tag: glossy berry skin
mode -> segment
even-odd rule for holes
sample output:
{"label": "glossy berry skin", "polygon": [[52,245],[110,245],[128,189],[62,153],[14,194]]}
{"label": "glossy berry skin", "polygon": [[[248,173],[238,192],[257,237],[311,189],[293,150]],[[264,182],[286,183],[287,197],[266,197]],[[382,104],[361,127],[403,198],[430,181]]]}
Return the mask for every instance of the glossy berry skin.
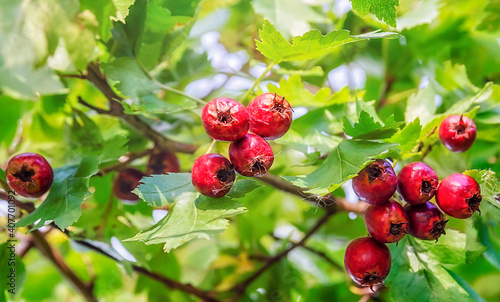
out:
{"label": "glossy berry skin", "polygon": [[475,179],[467,175],[458,173],[449,176],[442,180],[437,192],[436,199],[438,205],[444,213],[452,217],[462,219],[469,218],[475,211],[479,211],[479,206],[482,199],[479,186]]}
{"label": "glossy berry skin", "polygon": [[390,200],[390,201],[381,205],[370,205],[365,213],[365,224],[368,231],[373,238],[382,243],[392,243],[400,240],[408,233],[409,225],[408,217],[405,210],[398,202]]}
{"label": "glossy berry skin", "polygon": [[261,137],[252,133],[248,133],[243,139],[231,143],[229,147],[229,157],[235,168],[238,173],[244,176],[251,176],[260,177],[267,173],[274,161],[274,156],[271,146]]}
{"label": "glossy berry skin", "polygon": [[48,191],[52,185],[54,176],[53,171],[50,165],[44,157],[35,153],[23,153],[13,157],[9,162],[6,169],[6,180],[9,187],[21,196],[34,198],[42,195]]}
{"label": "glossy berry skin", "polygon": [[164,151],[166,152],[156,153],[151,155],[148,162],[147,166],[146,175],[159,174],[163,174],[171,172],[175,173],[180,172],[180,168],[179,161],[176,155],[172,153]]}
{"label": "glossy berry skin", "polygon": [[235,177],[234,167],[229,160],[220,154],[211,153],[200,156],[194,163],[192,170],[192,184],[199,192],[208,197],[217,198],[224,196],[228,193],[234,183]]}
{"label": "glossy berry skin", "polygon": [[360,199],[370,204],[382,204],[388,201],[396,191],[397,187],[397,177],[390,163],[382,159],[378,159],[371,163],[361,170],[355,178],[354,176],[352,183],[354,191]]}
{"label": "glossy berry skin", "polygon": [[344,264],[347,272],[352,279],[358,284],[362,286],[368,286],[371,288],[375,285],[382,283],[389,273],[391,266],[391,255],[389,249],[385,244],[381,243],[370,237],[363,237],[353,240],[347,247],[344,258]]}
{"label": "glossy berry skin", "polygon": [[202,120],[204,128],[209,136],[216,140],[223,141],[235,141],[244,137],[248,131],[249,127],[249,122],[247,108],[240,103],[232,99],[221,97],[211,100],[204,108],[202,114]]}
{"label": "glossy berry skin", "polygon": [[250,131],[268,140],[276,139],[284,135],[289,129],[292,122],[292,109],[288,101],[283,97],[279,96],[274,93],[265,93],[253,99],[247,107],[249,116],[250,127]]}
{"label": "glossy berry skin", "polygon": [[444,119],[441,124],[439,128],[439,137],[444,146],[450,150],[454,152],[463,152],[469,149],[473,144],[475,140],[477,132],[476,126],[473,121],[469,118],[465,116],[461,115],[451,115]]}
{"label": "glossy berry skin", "polygon": [[115,196],[121,200],[126,201],[134,202],[140,199],[138,196],[132,192],[140,183],[140,181],[146,174],[139,170],[134,168],[126,168],[119,171],[114,183],[113,190]]}
{"label": "glossy berry skin", "polygon": [[445,233],[445,226],[448,220],[446,220],[444,215],[439,208],[430,202],[418,205],[410,205],[404,206],[409,219],[409,233],[415,237],[424,240],[433,240],[437,241],[440,236]]}
{"label": "glossy berry skin", "polygon": [[408,203],[416,205],[425,203],[434,197],[437,191],[439,181],[436,172],[426,164],[421,162],[413,162],[402,168],[398,175],[398,191],[405,201]]}

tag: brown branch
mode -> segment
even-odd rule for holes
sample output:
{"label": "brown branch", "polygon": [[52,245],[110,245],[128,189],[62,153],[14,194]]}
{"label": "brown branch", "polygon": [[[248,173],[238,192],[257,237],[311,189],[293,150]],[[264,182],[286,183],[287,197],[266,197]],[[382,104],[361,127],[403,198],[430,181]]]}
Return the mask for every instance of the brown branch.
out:
{"label": "brown branch", "polygon": [[316,204],[320,206],[325,207],[327,211],[339,211],[360,213],[364,213],[369,204],[363,203],[365,202],[351,203],[347,202],[344,198],[334,198],[331,194],[327,194],[323,196],[311,193],[306,192],[308,188],[303,188],[296,186],[289,182],[277,176],[271,174],[267,174],[262,177],[257,179],[276,188],[283,191],[297,196],[308,201]]}
{"label": "brown branch", "polygon": [[122,162],[117,163],[100,169],[100,171],[95,175],[102,176],[103,176],[112,171],[118,170],[126,166],[136,159],[141,158],[145,156],[150,155],[156,151],[153,147],[152,149],[148,149],[138,152],[134,153],[130,153],[127,155],[127,159]]}
{"label": "brown branch", "polygon": [[[96,110],[97,109],[102,111],[102,113],[108,114],[119,117],[121,119],[147,138],[153,141],[158,146],[163,149],[166,149],[172,152],[188,153],[193,154],[199,146],[191,144],[176,142],[168,139],[160,133],[151,128],[149,124],[148,124],[138,116],[125,114],[123,106],[120,102],[124,99],[116,94],[109,85],[104,75],[101,73],[97,64],[89,64],[85,78],[89,81],[103,93],[109,101],[110,109],[106,110],[100,109],[90,105],[92,109]],[[89,103],[81,103],[88,107]]]}
{"label": "brown branch", "polygon": [[[26,210],[29,213],[33,212],[35,209],[34,204],[31,202],[22,202],[14,198],[15,203],[15,207]],[[7,193],[3,192],[0,191],[0,199],[7,201],[9,201],[9,196]]]}
{"label": "brown branch", "polygon": [[92,302],[96,302],[98,301],[93,292],[93,284],[83,282],[64,261],[58,251],[53,248],[48,242],[45,238],[38,230],[31,231],[31,234],[35,247],[56,266],[59,270],[78,290],[84,296],[87,301]]}
{"label": "brown branch", "polygon": [[[190,284],[184,284],[172,279],[166,277],[157,273],[150,271],[142,267],[136,265],[132,265],[133,270],[137,272],[161,283],[172,289],[176,289],[193,295],[205,300],[207,302],[218,302],[219,300],[215,297],[213,293],[199,289],[195,287]],[[98,247],[97,247],[86,241],[73,239],[77,243],[112,259],[119,262],[120,260]]]}
{"label": "brown branch", "polygon": [[242,282],[238,284],[230,290],[236,292],[236,295],[230,301],[238,301],[245,292],[247,288],[251,283],[257,279],[267,270],[273,265],[280,260],[286,256],[294,249],[299,246],[303,246],[306,241],[317,231],[322,227],[335,212],[334,210],[332,211],[327,211],[305,235],[299,242],[292,243],[290,247],[286,249],[274,256],[268,259],[266,263],[259,269]]}

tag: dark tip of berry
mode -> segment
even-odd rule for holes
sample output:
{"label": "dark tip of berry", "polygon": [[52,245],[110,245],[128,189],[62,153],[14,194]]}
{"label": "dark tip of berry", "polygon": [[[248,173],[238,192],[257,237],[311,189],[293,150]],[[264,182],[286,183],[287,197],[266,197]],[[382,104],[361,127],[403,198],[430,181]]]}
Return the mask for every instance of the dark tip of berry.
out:
{"label": "dark tip of berry", "polygon": [[439,237],[443,234],[446,234],[445,229],[446,223],[447,225],[448,220],[444,221],[435,221],[433,227],[430,232],[430,233],[434,239],[435,238],[437,243]]}
{"label": "dark tip of berry", "polygon": [[223,183],[229,183],[234,181],[235,177],[234,172],[233,174],[231,170],[224,169],[222,169],[217,172],[216,176],[219,181]]}
{"label": "dark tip of berry", "polygon": [[218,112],[217,116],[217,120],[222,123],[231,123],[233,121],[233,117],[229,111],[230,110],[223,112]]}
{"label": "dark tip of berry", "polygon": [[256,161],[252,164],[251,169],[252,172],[259,172],[266,171],[264,163],[260,160],[254,160]]}
{"label": "dark tip of berry", "polygon": [[376,179],[376,178],[380,178],[383,174],[384,170],[383,168],[376,164],[375,164],[367,167],[367,170],[369,178],[370,181]]}
{"label": "dark tip of berry", "polygon": [[124,193],[129,193],[134,189],[133,184],[132,182],[128,181],[123,181],[119,183],[119,187],[121,192]]}
{"label": "dark tip of berry", "polygon": [[466,129],[466,125],[462,123],[459,124],[454,127],[456,128],[454,128],[457,133],[457,134],[461,135],[465,133]]}
{"label": "dark tip of berry", "polygon": [[23,165],[23,166],[19,172],[13,174],[11,175],[19,179],[23,182],[30,182],[32,181],[32,177],[35,175],[35,171],[33,169],[29,169],[27,166]]}
{"label": "dark tip of berry", "polygon": [[373,292],[373,285],[376,284],[380,283],[382,280],[382,278],[375,273],[368,273],[364,275],[362,283],[364,285],[369,285],[370,288]]}
{"label": "dark tip of berry", "polygon": [[430,181],[422,180],[421,191],[421,192],[425,194],[429,194],[431,193],[433,189],[432,185]]}
{"label": "dark tip of berry", "polygon": [[404,232],[403,227],[406,223],[401,223],[393,224],[391,221],[391,224],[389,232],[386,236],[392,235],[397,237],[398,236],[399,236]]}
{"label": "dark tip of berry", "polygon": [[279,100],[277,100],[277,96],[275,93],[273,100],[273,104],[271,108],[271,110],[279,113],[284,113],[286,109],[283,104],[284,96],[281,101]]}
{"label": "dark tip of berry", "polygon": [[466,202],[470,208],[472,212],[479,211],[479,206],[482,199],[482,197],[479,192],[475,194],[470,198],[468,200],[467,198]]}

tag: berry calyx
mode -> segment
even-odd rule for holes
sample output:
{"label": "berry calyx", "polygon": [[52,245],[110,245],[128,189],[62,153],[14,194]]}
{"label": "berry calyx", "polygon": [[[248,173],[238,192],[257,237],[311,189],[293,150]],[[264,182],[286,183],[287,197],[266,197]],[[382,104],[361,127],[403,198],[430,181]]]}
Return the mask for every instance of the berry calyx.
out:
{"label": "berry calyx", "polygon": [[434,240],[437,242],[439,237],[443,234],[446,234],[445,227],[448,220],[446,220],[444,215],[439,208],[430,202],[418,205],[407,205],[405,209],[408,215],[409,221],[409,233],[415,237],[424,240]]}
{"label": "berry calyx", "polygon": [[247,108],[248,110],[250,126],[250,131],[266,139],[271,140],[276,139],[284,135],[289,129],[292,122],[292,109],[289,103],[285,98],[274,93],[265,93],[258,96],[251,101]]}
{"label": "berry calyx", "polygon": [[166,152],[155,153],[151,155],[148,162],[147,166],[146,175],[159,174],[163,174],[171,172],[175,173],[180,172],[180,168],[179,161],[176,155],[172,153],[164,151]]}
{"label": "berry calyx", "polygon": [[392,196],[396,190],[397,186],[397,177],[390,163],[382,159],[378,159],[371,163],[359,172],[357,176],[353,178],[352,183],[354,191],[361,200],[371,204],[382,204],[388,201]]}
{"label": "berry calyx", "polygon": [[422,204],[434,197],[437,191],[439,181],[436,172],[426,164],[421,162],[413,162],[402,168],[398,175],[398,191],[406,202],[412,204]]}
{"label": "berry calyx", "polygon": [[146,175],[141,171],[137,169],[133,168],[126,168],[119,171],[116,179],[115,180],[113,189],[114,195],[118,198],[123,201],[127,201],[134,202],[140,199],[136,194],[131,192],[140,184],[140,180]]}
{"label": "berry calyx", "polygon": [[23,153],[13,157],[9,162],[6,169],[6,180],[9,187],[21,196],[33,198],[41,196],[49,190],[53,182],[54,175],[51,166],[44,157],[36,153]]}
{"label": "berry calyx", "polygon": [[437,192],[436,199],[438,206],[448,215],[455,218],[463,219],[468,218],[473,215],[475,211],[479,211],[479,206],[482,198],[479,185],[474,178],[464,174],[457,173],[449,176],[442,180]]}
{"label": "berry calyx", "polygon": [[358,284],[362,286],[369,286],[373,291],[373,286],[381,283],[386,278],[390,271],[391,265],[391,255],[389,249],[385,244],[381,243],[370,237],[364,237],[353,240],[347,247],[344,258],[344,264],[347,272],[352,279]]}
{"label": "berry calyx", "polygon": [[408,233],[409,225],[408,217],[403,207],[398,202],[390,200],[390,201],[381,205],[370,205],[365,213],[365,221],[366,227],[371,236],[378,241],[384,243],[392,243],[400,240]]}
{"label": "berry calyx", "polygon": [[214,198],[222,197],[228,193],[234,183],[235,177],[234,167],[228,159],[219,154],[211,153],[200,156],[194,163],[192,170],[192,184],[199,192],[206,196]]}
{"label": "berry calyx", "polygon": [[232,99],[221,97],[211,100],[204,108],[202,114],[202,120],[204,128],[209,136],[216,140],[223,141],[235,141],[244,137],[248,131],[249,127],[247,108],[240,103]]}
{"label": "berry calyx", "polygon": [[251,176],[260,177],[267,173],[274,161],[274,156],[271,146],[261,137],[252,133],[248,133],[245,137],[240,140],[231,143],[229,147],[229,157],[235,168],[238,173],[244,176]]}
{"label": "berry calyx", "polygon": [[476,126],[473,121],[469,118],[465,116],[461,115],[451,115],[444,119],[441,124],[439,128],[439,137],[444,146],[450,150],[454,152],[463,152],[469,149],[473,144],[475,140],[477,132]]}

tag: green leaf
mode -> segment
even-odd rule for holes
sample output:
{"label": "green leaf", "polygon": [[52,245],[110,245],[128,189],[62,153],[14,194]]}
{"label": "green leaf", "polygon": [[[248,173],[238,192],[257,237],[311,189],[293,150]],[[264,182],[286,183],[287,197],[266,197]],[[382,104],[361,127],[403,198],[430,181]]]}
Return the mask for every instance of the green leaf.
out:
{"label": "green leaf", "polygon": [[[454,237],[448,242],[450,245],[443,244],[436,247],[426,244],[430,251],[422,247],[422,241],[408,237],[404,240],[400,242],[399,246],[391,248],[393,263],[390,274],[385,281],[389,288],[390,294],[395,301],[403,301],[412,296],[417,301],[481,301],[474,298],[477,294],[471,296],[471,288],[462,281],[458,282],[454,276],[450,275],[448,270],[444,268],[441,261],[450,262],[461,262],[466,259],[458,255],[465,255],[464,237],[462,236],[459,244],[453,244],[456,233],[449,233],[445,235]],[[446,255],[448,252],[451,256],[451,260],[447,260]],[[456,247],[461,250],[459,252],[455,251]],[[445,238],[441,237],[439,241]]]}
{"label": "green leaf", "polygon": [[101,152],[99,159],[100,164],[116,160],[127,153],[128,149],[127,147],[128,139],[125,135],[118,135],[113,137],[108,141],[104,143],[104,146]]}
{"label": "green leaf", "polygon": [[400,130],[390,138],[386,141],[393,143],[399,144],[398,148],[401,152],[403,154],[409,153],[416,145],[420,135],[422,127],[421,127],[419,118],[418,117],[410,123],[407,124],[404,128]]}
{"label": "green leaf", "polygon": [[4,170],[0,168],[0,180],[1,180],[5,182],[6,182],[6,174],[5,170]]}
{"label": "green leaf", "polygon": [[292,106],[323,106],[328,105],[332,103],[333,96],[332,92],[329,88],[323,87],[313,94],[311,91],[306,88],[301,78],[298,74],[294,74],[287,78],[281,78],[278,86],[271,83],[267,86],[269,91],[285,97],[289,101]]}
{"label": "green leaf", "polygon": [[375,141],[349,140],[344,140],[334,149],[331,152],[325,161],[314,171],[306,176],[290,177],[284,177],[298,186],[308,188],[310,193],[324,194],[335,190],[348,180],[352,178],[365,166],[388,151],[388,149],[396,144],[373,142]]}
{"label": "green leaf", "polygon": [[[259,0],[255,0],[252,2],[256,13],[257,13],[268,19],[273,24],[274,24],[279,31],[288,37],[303,33],[311,28],[308,22],[319,23],[327,23],[327,18],[317,12],[304,2],[299,0],[285,0],[287,1],[279,0],[275,1]],[[289,21],[293,19],[293,23]]]}
{"label": "green leaf", "polygon": [[408,99],[407,104],[405,115],[405,121],[414,121],[417,117],[421,121],[422,125],[425,125],[431,121],[434,117],[437,107],[435,101],[435,93],[434,89],[430,86],[429,86],[420,90],[416,93],[411,95]]}
{"label": "green leaf", "polygon": [[17,222],[16,227],[24,227],[36,222],[31,231],[35,230],[43,226],[50,221],[54,221],[57,226],[64,229],[73,224],[81,215],[81,206],[85,199],[91,195],[89,191],[89,179],[98,172],[98,156],[87,156],[82,159],[79,165],[68,166],[60,168],[54,170],[54,181],[46,199],[36,210],[26,217]]}
{"label": "green leaf", "polygon": [[149,177],[144,177],[141,181],[141,183],[133,192],[150,205],[158,207],[185,200],[195,200],[197,193],[191,182],[191,173],[169,173],[171,174],[153,175]]}
{"label": "green leaf", "polygon": [[491,170],[466,170],[463,174],[470,176],[476,180],[480,186],[482,198],[500,209],[500,182],[497,177],[495,172]]}
{"label": "green leaf", "polygon": [[197,106],[197,102],[187,99],[185,99],[182,103],[178,104],[173,104],[159,98],[155,94],[150,94],[138,98],[138,102],[126,103],[122,103],[125,109],[125,113],[130,114],[142,114],[146,113],[155,114],[159,114],[163,113],[168,114],[172,114],[187,110],[195,109]]}
{"label": "green leaf", "polygon": [[276,63],[284,61],[301,60],[305,60],[317,58],[330,52],[337,46],[364,40],[383,38],[396,38],[400,36],[397,33],[391,32],[374,32],[356,36],[351,36],[349,31],[345,30],[333,31],[324,36],[317,30],[310,31],[301,36],[295,37],[291,44],[281,35],[267,19],[263,26],[259,31],[260,41],[256,41],[257,49],[267,58],[274,61]]}
{"label": "green leaf", "polygon": [[493,92],[493,82],[489,82],[474,95],[470,97],[462,99],[458,102],[454,103],[446,112],[446,114],[463,114],[467,111],[472,107],[488,100],[491,96]]}
{"label": "green leaf", "polygon": [[155,244],[164,243],[164,251],[168,252],[193,239],[198,238],[208,239],[212,236],[223,232],[228,226],[229,222],[225,218],[237,215],[246,212],[246,209],[240,202],[224,197],[216,199],[200,196],[195,202],[196,195],[190,195],[186,198],[176,202],[167,215],[155,225],[146,231],[138,233],[135,237],[126,240],[129,241],[137,240],[149,244]]}
{"label": "green leaf", "polygon": [[352,8],[358,12],[361,16],[365,16],[369,13],[373,13],[379,20],[383,21],[392,27],[396,27],[396,6],[399,6],[399,0],[351,0]]}
{"label": "green leaf", "polygon": [[346,114],[344,117],[343,123],[344,127],[344,132],[348,135],[355,138],[368,139],[381,139],[386,138],[391,136],[399,130],[399,126],[404,123],[396,123],[392,120],[388,120],[385,126],[375,120],[367,111],[361,110],[361,113],[359,115],[358,120],[355,124]]}
{"label": "green leaf", "polygon": [[424,24],[429,24],[435,19],[439,16],[439,10],[441,6],[440,1],[442,0],[426,0],[428,1],[423,1],[412,4],[412,9],[402,16],[397,18],[397,27],[398,31],[402,31],[404,29],[408,29]]}
{"label": "green leaf", "polygon": [[157,85],[146,76],[140,66],[135,59],[128,57],[121,57],[110,63],[102,64],[102,66],[107,76],[117,89],[124,95],[130,97],[138,97],[149,94],[153,91],[157,89]]}
{"label": "green leaf", "polygon": [[483,30],[489,32],[495,32],[499,30],[500,28],[500,0],[489,0],[487,5],[485,8],[486,15],[482,20],[482,22],[478,25],[477,29],[479,30]]}

